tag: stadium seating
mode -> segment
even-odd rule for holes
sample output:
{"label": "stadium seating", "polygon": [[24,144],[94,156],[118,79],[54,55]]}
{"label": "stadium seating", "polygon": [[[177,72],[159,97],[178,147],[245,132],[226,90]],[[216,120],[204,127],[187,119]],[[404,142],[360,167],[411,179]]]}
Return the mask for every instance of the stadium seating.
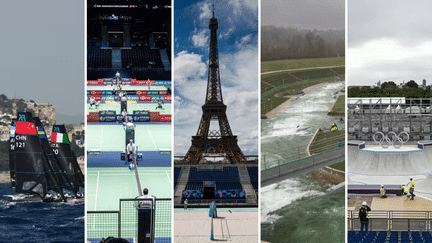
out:
{"label": "stadium seating", "polygon": [[176,188],[178,181],[179,176],[181,171],[181,168],[179,167],[174,167],[174,189]]}
{"label": "stadium seating", "polygon": [[89,46],[87,49],[87,66],[88,70],[96,70],[103,71],[110,70],[112,67],[112,50],[110,49],[101,49],[97,47]]}
{"label": "stadium seating", "polygon": [[386,243],[421,243],[432,242],[432,237],[430,232],[422,232],[422,233],[414,231],[412,232],[405,231],[399,232],[388,232],[382,231],[378,233],[374,231],[366,232],[362,232],[348,231],[348,242],[351,243],[365,242]]}
{"label": "stadium seating", "polygon": [[121,49],[122,61],[122,68],[126,70],[141,71],[156,69],[164,67],[161,59],[159,50],[155,49],[151,49],[148,47],[139,47],[141,48],[125,49]]}
{"label": "stadium seating", "polygon": [[242,187],[239,178],[238,167],[224,167],[222,171],[197,171],[197,167],[193,167],[190,169],[189,180],[186,186],[186,190],[203,190],[203,181],[216,181],[216,190],[227,190],[231,189],[242,190]]}

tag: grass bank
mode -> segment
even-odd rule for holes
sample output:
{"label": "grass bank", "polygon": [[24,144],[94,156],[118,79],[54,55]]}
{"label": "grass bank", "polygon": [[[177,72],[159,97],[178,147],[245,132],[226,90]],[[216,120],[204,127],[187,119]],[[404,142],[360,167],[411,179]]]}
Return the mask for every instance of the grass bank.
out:
{"label": "grass bank", "polygon": [[273,61],[269,61],[261,62],[261,72],[266,72],[280,70],[296,69],[301,68],[313,67],[334,66],[341,65],[345,65],[345,57],[332,57],[330,58],[319,58],[299,59],[279,60]]}
{"label": "grass bank", "polygon": [[337,99],[335,103],[332,108],[328,114],[328,115],[337,116],[344,116],[345,114],[345,95],[340,95]]}

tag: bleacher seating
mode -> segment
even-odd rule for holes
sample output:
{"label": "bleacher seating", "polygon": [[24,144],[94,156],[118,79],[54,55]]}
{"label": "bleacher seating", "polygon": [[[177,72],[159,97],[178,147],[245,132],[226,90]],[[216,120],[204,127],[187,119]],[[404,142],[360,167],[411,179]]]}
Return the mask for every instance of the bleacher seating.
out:
{"label": "bleacher seating", "polygon": [[181,171],[181,168],[179,167],[174,167],[174,189],[176,188],[178,181],[179,176]]}
{"label": "bleacher seating", "polygon": [[189,180],[186,186],[186,190],[203,190],[203,181],[216,181],[216,190],[242,190],[241,184],[239,180],[239,173],[237,167],[224,167],[222,171],[197,171],[197,167],[193,167],[190,169]]}
{"label": "bleacher seating", "polygon": [[423,243],[432,242],[432,237],[430,232],[419,232],[415,231],[411,232],[406,231],[398,232],[393,231],[391,232],[382,231],[378,233],[374,231],[367,232],[363,231],[358,232],[352,231],[348,231],[348,243],[358,243],[360,242],[365,243],[369,242],[382,243]]}
{"label": "bleacher seating", "polygon": [[151,49],[148,47],[139,47],[141,48],[125,49],[121,49],[122,61],[122,68],[126,70],[141,71],[163,68],[162,58],[161,60],[159,49]]}
{"label": "bleacher seating", "polygon": [[96,70],[103,71],[110,70],[112,67],[112,56],[111,49],[101,49],[97,47],[89,46],[88,45],[87,52],[87,66],[88,70]]}

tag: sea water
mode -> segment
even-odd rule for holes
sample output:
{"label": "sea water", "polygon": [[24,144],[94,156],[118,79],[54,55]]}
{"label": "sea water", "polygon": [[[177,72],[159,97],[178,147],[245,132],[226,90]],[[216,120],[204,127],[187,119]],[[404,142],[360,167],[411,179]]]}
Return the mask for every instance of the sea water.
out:
{"label": "sea water", "polygon": [[13,201],[8,195],[14,194],[9,184],[0,184],[0,242],[14,242],[18,243],[23,242],[60,242],[64,243],[73,242],[84,242],[84,203],[76,205],[57,203],[23,202]]}

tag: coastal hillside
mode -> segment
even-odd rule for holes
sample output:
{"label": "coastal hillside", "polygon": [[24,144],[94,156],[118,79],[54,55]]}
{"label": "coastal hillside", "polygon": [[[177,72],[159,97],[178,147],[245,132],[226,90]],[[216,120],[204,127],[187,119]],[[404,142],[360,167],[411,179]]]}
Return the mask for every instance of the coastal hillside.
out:
{"label": "coastal hillside", "polygon": [[[56,124],[56,116],[55,109],[51,103],[37,103],[32,100],[27,101],[20,98],[8,98],[5,94],[0,94],[0,171],[9,171],[9,149],[10,129],[11,121],[16,118],[18,112],[31,112],[35,116],[39,117],[43,125],[48,136],[50,136],[53,124]],[[79,124],[66,124],[66,128],[68,132],[69,139],[71,142],[71,147],[77,157],[84,155],[84,123]]]}

